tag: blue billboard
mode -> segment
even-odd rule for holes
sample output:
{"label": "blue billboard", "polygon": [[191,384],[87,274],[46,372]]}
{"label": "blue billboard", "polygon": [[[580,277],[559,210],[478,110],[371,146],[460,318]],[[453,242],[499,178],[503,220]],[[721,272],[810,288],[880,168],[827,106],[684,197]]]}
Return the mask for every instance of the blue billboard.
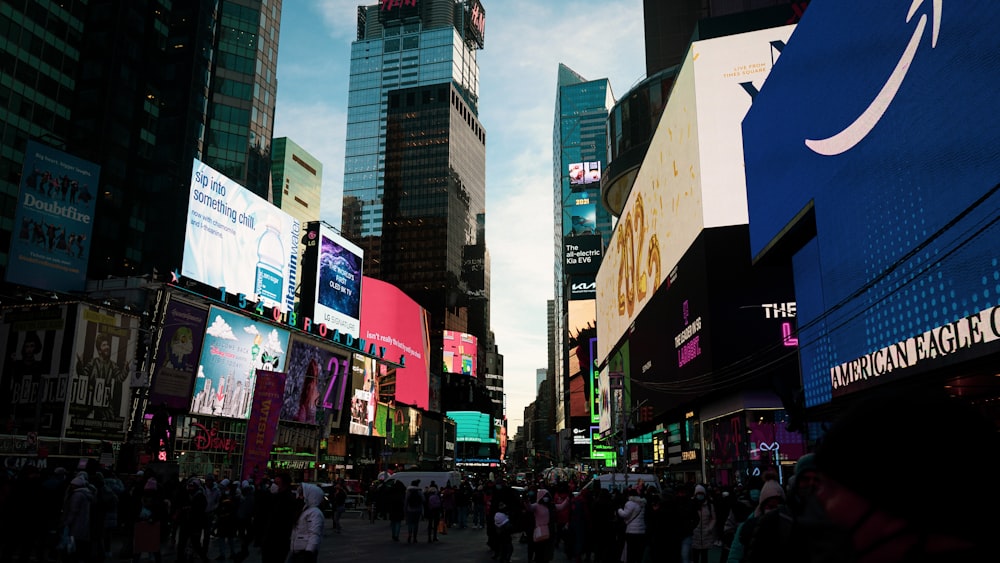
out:
{"label": "blue billboard", "polygon": [[790,257],[794,271],[801,370],[807,407],[825,403],[838,396],[1000,350],[1000,225],[1000,157],[1000,115],[995,111],[1000,69],[995,63],[1000,37],[985,23],[1000,15],[1000,3],[984,1],[955,4],[816,0],[812,2],[743,122],[752,254],[763,261],[773,256]]}
{"label": "blue billboard", "polygon": [[92,227],[95,210],[100,169],[98,165],[36,142],[28,140],[21,177],[19,198],[15,213],[6,277],[8,282],[54,291],[79,291],[85,288]]}

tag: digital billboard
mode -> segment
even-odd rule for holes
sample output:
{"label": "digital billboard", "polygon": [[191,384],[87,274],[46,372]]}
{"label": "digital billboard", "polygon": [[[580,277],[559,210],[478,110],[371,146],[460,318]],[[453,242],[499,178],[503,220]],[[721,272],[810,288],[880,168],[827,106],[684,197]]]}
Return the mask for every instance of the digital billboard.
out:
{"label": "digital billboard", "polygon": [[357,338],[360,334],[360,321],[362,282],[363,249],[337,234],[325,224],[319,223],[318,263],[316,270],[316,301],[313,313],[313,321],[326,324],[329,328],[338,330],[343,334],[349,334]]}
{"label": "digital billboard", "polygon": [[477,377],[477,353],[478,339],[470,334],[447,330],[443,330],[443,362],[442,371],[446,373],[455,373]]}
{"label": "digital billboard", "polygon": [[65,425],[65,438],[105,439],[123,439],[131,401],[130,383],[134,366],[135,339],[138,333],[138,318],[80,304],[76,321],[74,355],[70,370],[71,378],[67,400],[68,404]]}
{"label": "digital billboard", "polygon": [[339,415],[351,376],[351,363],[350,355],[320,344],[314,340],[295,336],[290,339],[288,359],[286,363],[283,400],[280,412],[280,419],[299,423],[324,426],[330,420],[339,420]]}
{"label": "digital billboard", "polygon": [[564,252],[564,271],[570,275],[593,274],[597,272],[601,263],[602,249],[602,237],[598,235],[583,235],[563,238]]}
{"label": "digital billboard", "polygon": [[597,161],[593,162],[577,162],[568,164],[568,172],[570,185],[599,184],[601,180],[601,162]]}
{"label": "digital billboard", "polygon": [[760,87],[795,27],[791,25],[693,42],[681,67],[626,204],[609,244],[597,276],[598,322],[598,355],[603,361],[668,276],[702,229],[748,223],[740,123],[751,103],[751,94]]}
{"label": "digital billboard", "polygon": [[167,304],[158,341],[150,384],[149,404],[158,406],[163,405],[172,410],[187,410],[191,402],[191,392],[197,374],[208,313],[206,309],[192,305],[171,297]]}
{"label": "digital billboard", "polygon": [[406,366],[395,369],[395,401],[427,410],[429,402],[430,340],[429,313],[399,289],[388,283],[367,276],[363,278],[361,332],[363,339],[386,349],[386,357],[402,357]]}
{"label": "digital billboard", "polygon": [[209,311],[208,325],[206,329],[190,409],[191,413],[242,419],[248,418],[258,369],[279,372],[284,372],[289,339],[289,332],[213,305]]}
{"label": "digital billboard", "polygon": [[385,436],[379,429],[385,429],[386,405],[380,402],[380,389],[376,363],[373,359],[354,354],[351,369],[351,382],[347,397],[350,402],[350,412],[349,433],[364,436]]}
{"label": "digital billboard", "polygon": [[267,307],[276,307],[283,311],[292,310],[294,302],[300,232],[299,221],[204,163],[194,158],[190,190],[181,275],[214,287],[223,288],[230,294],[244,294],[250,298],[259,297]]}
{"label": "digital billboard", "polygon": [[585,235],[593,235],[597,233],[597,214],[596,199],[587,198],[564,208],[564,215],[568,213],[568,220],[564,216],[564,237],[577,237]]}
{"label": "digital billboard", "polygon": [[476,411],[448,411],[445,415],[455,421],[457,434],[456,441],[487,442],[495,443],[497,441],[495,437],[493,425],[493,418],[489,414]]}
{"label": "digital billboard", "polygon": [[97,165],[29,139],[26,146],[17,204],[15,210],[6,276],[8,282],[54,291],[79,291],[85,289],[91,236],[95,212],[100,170]]}
{"label": "digital billboard", "polygon": [[[997,35],[984,23],[1000,15],[1000,4],[993,2],[895,4],[852,0],[844,2],[814,1],[743,123],[752,254],[767,259],[773,254],[793,263],[802,376],[806,406],[822,405],[839,396],[930,370],[962,371],[950,365],[985,357],[1000,350],[998,264],[1000,190],[996,187],[1000,171],[1000,114],[993,110],[1000,78],[996,70]],[[831,64],[814,66],[818,55]],[[814,232],[808,241],[796,235]]]}
{"label": "digital billboard", "polygon": [[51,437],[61,436],[63,417],[70,372],[70,359],[74,357],[74,350],[75,306],[60,305],[41,308],[5,310],[0,325],[0,346],[4,351],[0,356],[0,420],[9,433],[23,435],[32,432]]}

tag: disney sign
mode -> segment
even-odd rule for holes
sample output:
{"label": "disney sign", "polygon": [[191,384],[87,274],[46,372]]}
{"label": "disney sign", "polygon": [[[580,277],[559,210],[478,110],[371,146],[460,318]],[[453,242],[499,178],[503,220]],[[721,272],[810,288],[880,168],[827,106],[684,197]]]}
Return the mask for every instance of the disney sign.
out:
{"label": "disney sign", "polygon": [[214,428],[210,429],[203,425],[198,423],[193,423],[190,425],[200,431],[194,436],[193,443],[196,450],[201,451],[207,451],[211,450],[220,451],[227,453],[231,453],[235,451],[238,445],[237,439],[232,438],[224,438],[218,435],[218,430]]}

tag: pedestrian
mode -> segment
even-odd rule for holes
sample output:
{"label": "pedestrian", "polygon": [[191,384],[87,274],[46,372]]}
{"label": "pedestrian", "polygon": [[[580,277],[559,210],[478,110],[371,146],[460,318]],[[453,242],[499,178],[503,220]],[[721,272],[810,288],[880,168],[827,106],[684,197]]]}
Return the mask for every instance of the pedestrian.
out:
{"label": "pedestrian", "polygon": [[625,553],[622,559],[628,563],[641,563],[645,552],[646,538],[646,527],[645,516],[646,500],[640,497],[635,489],[630,488],[626,492],[627,501],[623,507],[617,510],[617,516],[625,522]]}
{"label": "pedestrian", "polygon": [[425,508],[425,512],[428,523],[427,528],[428,543],[434,542],[438,542],[438,528],[441,515],[442,502],[440,492],[434,480],[432,480],[430,484],[424,492],[424,496],[426,504]]}
{"label": "pedestrian", "polygon": [[346,485],[343,478],[337,479],[334,489],[332,501],[334,505],[333,526],[336,533],[341,533],[342,529],[341,522],[342,514],[346,511],[347,493]]}
{"label": "pedestrian", "polygon": [[158,481],[153,477],[149,477],[143,486],[140,495],[140,503],[138,509],[134,515],[132,546],[132,563],[139,563],[143,554],[150,554],[156,563],[161,563],[162,557],[162,524],[167,517],[167,509],[158,489]]}
{"label": "pedestrian", "polygon": [[202,537],[205,553],[209,551],[215,525],[216,512],[221,501],[222,494],[222,490],[216,482],[216,478],[214,474],[206,474],[204,481],[204,493],[206,501],[204,525]]}
{"label": "pedestrian", "polygon": [[509,510],[506,503],[500,502],[496,513],[494,517],[494,523],[496,528],[498,551],[497,559],[499,563],[510,563],[513,551],[512,535],[514,530],[514,526],[508,514]]}
{"label": "pedestrian", "polygon": [[401,530],[401,524],[405,517],[405,509],[404,505],[406,496],[406,486],[400,481],[395,479],[383,485],[381,495],[384,500],[384,502],[390,524],[391,535],[393,540],[398,542]]}
{"label": "pedestrian", "polygon": [[716,525],[716,511],[712,502],[708,497],[705,487],[700,484],[695,487],[694,508],[698,518],[697,522],[692,531],[691,554],[692,563],[708,563],[709,551],[715,544],[717,540],[715,533]]}
{"label": "pedestrian", "polygon": [[91,513],[94,500],[94,489],[89,485],[87,472],[80,472],[71,481],[63,507],[63,539],[62,543],[65,563],[75,562],[89,563],[92,556],[92,538]]}
{"label": "pedestrian", "polygon": [[176,509],[177,533],[177,562],[182,563],[188,561],[191,556],[197,556],[203,563],[207,563],[208,559],[207,551],[201,539],[204,530],[206,515],[205,507],[207,502],[205,496],[201,480],[195,476],[186,481],[185,490],[181,495]]}
{"label": "pedestrian", "polygon": [[216,510],[214,530],[219,554],[215,559],[221,561],[230,558],[236,560],[238,553],[236,547],[236,542],[238,527],[237,515],[242,499],[236,485],[228,479],[223,479],[220,484],[221,495],[218,507]]}
{"label": "pedestrian", "polygon": [[485,518],[484,503],[484,487],[482,484],[478,484],[471,495],[471,500],[473,508],[473,527],[481,529],[483,526]]}
{"label": "pedestrian", "polygon": [[546,563],[552,560],[553,528],[554,524],[552,498],[548,490],[539,488],[536,492],[537,503],[528,504],[528,509],[534,516],[534,527],[531,538],[534,548],[534,560],[538,563]]}
{"label": "pedestrian", "polygon": [[733,541],[730,547],[728,563],[745,563],[749,561],[751,545],[756,534],[756,527],[762,517],[768,513],[777,509],[784,501],[784,492],[780,484],[775,480],[769,479],[762,485],[758,498],[758,502],[752,514],[742,523],[737,527]]}
{"label": "pedestrian", "polygon": [[419,522],[423,514],[424,506],[424,502],[423,493],[419,486],[420,480],[415,478],[411,483],[406,492],[405,509],[405,517],[407,525],[408,535],[407,543],[418,543]]}
{"label": "pedestrian", "polygon": [[257,502],[261,507],[259,514],[263,514],[263,520],[259,529],[262,533],[260,542],[262,563],[285,563],[290,549],[291,532],[301,511],[301,501],[295,497],[291,489],[292,480],[290,475],[286,473],[280,473],[274,477],[269,490],[269,494],[258,500],[262,501],[266,498],[266,502]]}
{"label": "pedestrian", "polygon": [[303,502],[303,507],[298,517],[290,537],[291,563],[316,563],[323,530],[325,517],[319,507],[323,499],[323,491],[318,486],[304,482],[299,489],[299,497]]}

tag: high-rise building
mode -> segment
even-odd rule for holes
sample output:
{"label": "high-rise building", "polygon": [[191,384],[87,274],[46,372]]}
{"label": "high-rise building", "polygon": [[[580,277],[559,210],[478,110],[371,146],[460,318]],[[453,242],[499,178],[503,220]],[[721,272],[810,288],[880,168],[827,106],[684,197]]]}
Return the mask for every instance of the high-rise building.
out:
{"label": "high-rise building", "polygon": [[301,224],[321,220],[320,211],[322,196],[322,163],[289,138],[283,137],[272,140],[272,155],[273,204],[301,222]]}
{"label": "high-rise building", "polygon": [[[581,352],[589,349],[588,329],[592,333],[596,317],[594,280],[613,228],[611,216],[599,201],[602,172],[606,166],[606,125],[608,113],[614,102],[608,79],[587,80],[566,66],[559,64],[553,134],[553,183],[556,254],[554,258],[554,356],[552,378],[554,385],[555,430],[562,430],[571,424],[570,379],[584,376],[591,361],[578,362]],[[590,389],[589,378],[585,385]]]}
{"label": "high-rise building", "polygon": [[478,75],[477,50],[483,47],[484,11],[478,0],[403,0],[358,7],[358,39],[353,43],[345,152],[343,234],[364,249],[366,274],[396,285],[431,313],[432,366],[440,366],[442,334],[445,329],[474,334],[482,347],[489,346],[489,265],[485,244],[485,130],[478,118]]}
{"label": "high-rise building", "polygon": [[[270,191],[270,143],[275,105],[277,49],[282,0],[199,0],[175,1],[75,0],[47,5],[27,0],[6,1],[0,22],[6,42],[0,48],[0,140],[0,198],[5,198],[0,226],[0,252],[5,253],[9,245],[14,205],[27,140],[33,139],[101,167],[90,246],[88,278],[149,274],[155,267],[164,272],[180,267],[193,158],[200,160],[264,198]],[[7,254],[0,254],[0,265],[6,267]]]}

